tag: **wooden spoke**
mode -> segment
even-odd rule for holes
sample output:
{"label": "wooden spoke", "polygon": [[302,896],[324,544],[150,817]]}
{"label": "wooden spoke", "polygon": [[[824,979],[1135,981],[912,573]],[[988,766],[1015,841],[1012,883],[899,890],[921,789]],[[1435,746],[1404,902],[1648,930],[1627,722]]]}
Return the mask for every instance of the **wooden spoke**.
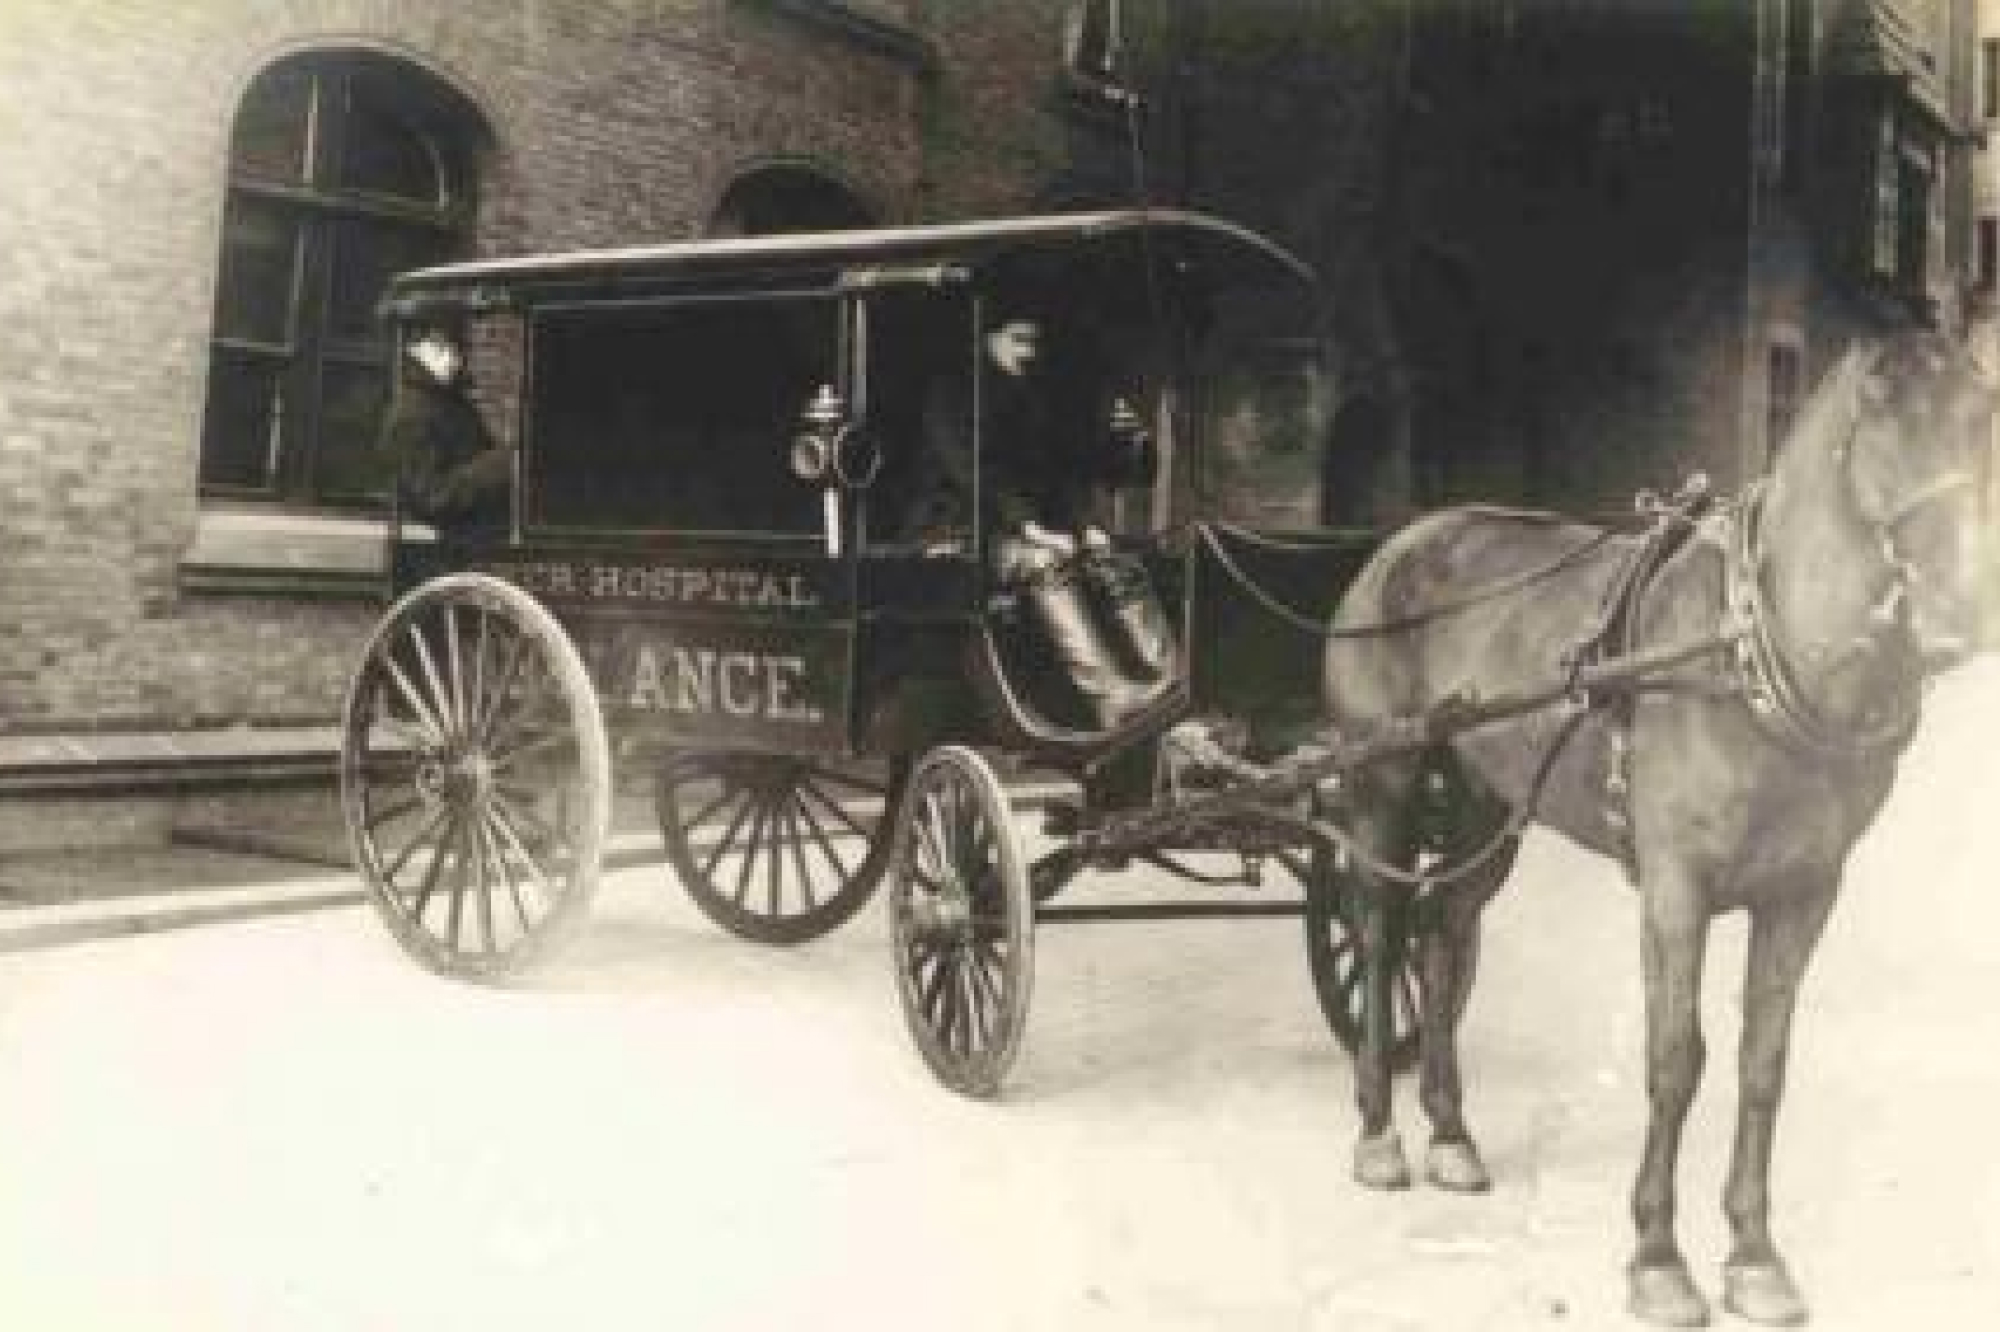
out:
{"label": "wooden spoke", "polygon": [[415,650],[423,678],[429,689],[429,699],[434,709],[442,731],[447,740],[453,739],[460,733],[461,719],[453,708],[451,692],[444,682],[429,647],[428,639],[420,624],[412,623],[408,630],[408,638]]}
{"label": "wooden spoke", "polygon": [[531,652],[526,638],[517,636],[511,642],[508,656],[501,673],[498,685],[488,697],[483,713],[477,720],[477,742],[490,745],[494,729],[512,693],[513,687]]}
{"label": "wooden spoke", "polygon": [[429,748],[441,748],[448,740],[443,724],[391,655],[384,653],[379,657],[380,665],[388,672],[400,695],[424,729],[424,747]]}
{"label": "wooden spoke", "polygon": [[471,719],[466,693],[467,665],[460,642],[457,613],[454,607],[446,605],[442,612],[445,634],[445,650],[451,710],[461,734],[469,732]]}
{"label": "wooden spoke", "polygon": [[[791,831],[788,842],[799,885],[799,907],[805,911],[810,911],[818,905],[807,849],[809,845],[803,823],[805,806],[802,801],[794,798],[786,805],[786,819]],[[829,856],[828,860],[837,875],[845,868],[837,858]],[[822,834],[818,845],[823,847],[828,844]]]}
{"label": "wooden spoke", "polygon": [[540,734],[521,740],[510,746],[496,748],[492,753],[490,761],[495,772],[504,772],[516,766],[520,761],[572,744],[574,737],[564,730],[551,729]]}
{"label": "wooden spoke", "polygon": [[[661,767],[656,786],[656,806],[669,859],[688,894],[707,916],[733,933],[759,942],[785,944],[813,939],[847,920],[872,894],[886,866],[892,842],[891,812],[904,775],[900,765],[877,765],[879,780],[787,755],[691,752],[671,755]],[[882,797],[850,808],[826,789],[833,783]]]}
{"label": "wooden spoke", "polygon": [[[431,843],[432,834],[442,829],[452,814],[447,807],[439,807],[383,871],[384,879],[393,883],[411,857],[419,848]],[[433,845],[442,845],[440,840]]]}
{"label": "wooden spoke", "polygon": [[866,839],[871,835],[869,830],[842,805],[807,780],[796,787],[801,793],[818,801],[822,807],[842,824],[850,834]]}
{"label": "wooden spoke", "polygon": [[426,810],[429,806],[420,795],[411,795],[388,804],[370,809],[367,816],[369,829],[376,830],[411,814]]}
{"label": "wooden spoke", "polygon": [[703,875],[712,874],[717,866],[736,844],[738,833],[746,820],[755,813],[758,807],[758,801],[754,792],[742,792],[742,803],[726,830],[712,844],[709,858],[702,868]]}
{"label": "wooden spoke", "polygon": [[732,896],[732,900],[741,908],[744,904],[748,885],[754,873],[757,860],[765,846],[763,835],[769,811],[768,803],[760,798],[756,803],[756,811],[745,841],[745,852],[739,865]]}
{"label": "wooden spoke", "polygon": [[831,868],[836,883],[846,879],[853,871],[848,862],[804,800],[796,800],[794,808],[801,825],[807,831],[824,862]]}

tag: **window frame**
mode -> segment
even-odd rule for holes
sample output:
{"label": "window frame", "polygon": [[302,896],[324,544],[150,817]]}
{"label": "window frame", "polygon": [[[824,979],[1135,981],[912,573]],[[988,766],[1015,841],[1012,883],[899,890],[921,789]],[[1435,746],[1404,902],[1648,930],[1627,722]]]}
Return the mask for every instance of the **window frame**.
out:
{"label": "window frame", "polygon": [[[521,374],[524,395],[516,469],[516,500],[522,534],[531,540],[687,538],[719,544],[804,548],[825,540],[819,526],[781,527],[703,526],[701,522],[671,522],[663,516],[639,522],[606,521],[582,511],[573,497],[555,498],[547,482],[552,471],[566,470],[562,448],[550,437],[548,385],[542,344],[557,323],[584,329],[596,316],[624,317],[655,324],[732,309],[780,311],[825,306],[830,319],[829,371],[832,385],[849,401],[853,401],[857,298],[832,286],[803,282],[741,291],[685,292],[646,298],[591,297],[540,302],[522,311]],[[664,465],[685,467],[699,464],[699,458],[663,457]],[[810,393],[797,397],[802,410]]]}
{"label": "window frame", "polygon": [[[334,48],[295,53],[260,70],[235,106],[224,186],[224,229],[218,245],[216,302],[211,314],[207,384],[197,471],[198,492],[203,502],[226,501],[293,510],[351,514],[380,502],[380,488],[350,494],[328,478],[330,379],[343,372],[380,375],[386,395],[392,349],[378,325],[360,331],[336,326],[337,291],[346,272],[343,248],[354,224],[391,228],[404,240],[421,237],[435,242],[440,257],[469,248],[477,201],[475,159],[483,137],[483,123],[461,96],[434,73],[412,62],[362,49]],[[235,252],[226,220],[234,210],[247,205],[272,210],[293,237],[290,284],[282,303],[283,334],[275,341],[230,330],[223,305]],[[389,108],[429,154],[436,193],[430,203],[346,183],[341,178],[351,143],[365,113]],[[257,371],[231,367],[231,361],[276,375],[275,399],[262,414],[266,439],[262,478],[254,481],[216,476],[217,401],[235,377]],[[272,95],[287,72],[306,80],[299,158],[293,180],[278,179],[260,163],[245,162],[244,117],[260,96]]]}

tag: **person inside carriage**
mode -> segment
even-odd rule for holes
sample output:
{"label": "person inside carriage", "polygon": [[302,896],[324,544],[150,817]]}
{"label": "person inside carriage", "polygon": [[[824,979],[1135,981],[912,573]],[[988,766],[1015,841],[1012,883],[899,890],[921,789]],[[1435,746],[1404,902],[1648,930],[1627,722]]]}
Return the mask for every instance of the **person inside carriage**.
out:
{"label": "person inside carriage", "polygon": [[436,318],[412,328],[399,362],[396,387],[382,425],[379,449],[396,478],[398,503],[414,517],[459,537],[501,533],[509,522],[513,457],[494,440],[466,389],[464,328],[452,320]]}
{"label": "person inside carriage", "polygon": [[[1107,392],[1107,378],[1084,348],[1077,322],[1043,291],[1015,286],[997,295],[980,332],[983,364],[977,392],[963,373],[935,376],[922,403],[921,448],[913,523],[919,539],[978,521],[995,584],[1023,609],[1038,648],[1054,660],[1094,726],[1107,731],[1158,701],[1178,680],[1179,656],[1174,634],[1142,563],[1115,550],[1108,534],[1092,519],[1092,501],[1106,490],[1149,484],[1158,465],[1154,445],[1129,405]],[[975,403],[983,418],[976,461],[972,444]]]}

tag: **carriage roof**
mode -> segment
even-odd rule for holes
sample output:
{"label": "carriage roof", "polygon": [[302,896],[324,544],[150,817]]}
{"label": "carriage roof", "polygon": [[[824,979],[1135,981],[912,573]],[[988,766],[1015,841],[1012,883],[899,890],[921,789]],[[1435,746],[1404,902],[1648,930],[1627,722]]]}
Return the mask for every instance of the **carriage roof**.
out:
{"label": "carriage roof", "polygon": [[670,293],[711,284],[754,287],[765,284],[865,287],[879,283],[975,281],[1018,262],[1205,275],[1214,284],[1314,289],[1314,274],[1307,264],[1267,238],[1221,218],[1181,210],[1128,209],[992,219],[945,224],[700,240],[542,254],[456,263],[406,272],[393,282],[387,303],[389,314],[407,319],[438,311],[478,311],[554,301]]}

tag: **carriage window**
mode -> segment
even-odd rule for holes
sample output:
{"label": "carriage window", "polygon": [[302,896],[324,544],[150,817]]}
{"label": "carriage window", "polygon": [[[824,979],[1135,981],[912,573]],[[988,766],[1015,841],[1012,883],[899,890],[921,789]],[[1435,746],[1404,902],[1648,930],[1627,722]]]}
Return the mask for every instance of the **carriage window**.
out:
{"label": "carriage window", "polygon": [[1229,520],[1280,528],[1311,528],[1321,520],[1321,410],[1315,359],[1304,351],[1278,346],[1229,369],[1214,386],[1206,418],[1206,486],[1215,512]]}
{"label": "carriage window", "polygon": [[454,93],[420,70],[384,57],[360,52],[317,52],[284,60],[256,78],[242,100],[233,127],[199,475],[203,494],[333,506],[366,503],[386,482],[373,444],[388,377],[387,351],[372,311],[391,275],[461,253],[471,214],[470,151],[481,133],[475,113]]}
{"label": "carriage window", "polygon": [[787,453],[802,409],[818,385],[837,382],[838,303],[830,298],[777,302],[686,304],[639,310],[573,309],[541,313],[533,325],[533,392],[526,438],[528,521],[533,527],[602,530],[657,530],[818,537],[820,495],[791,474]]}

